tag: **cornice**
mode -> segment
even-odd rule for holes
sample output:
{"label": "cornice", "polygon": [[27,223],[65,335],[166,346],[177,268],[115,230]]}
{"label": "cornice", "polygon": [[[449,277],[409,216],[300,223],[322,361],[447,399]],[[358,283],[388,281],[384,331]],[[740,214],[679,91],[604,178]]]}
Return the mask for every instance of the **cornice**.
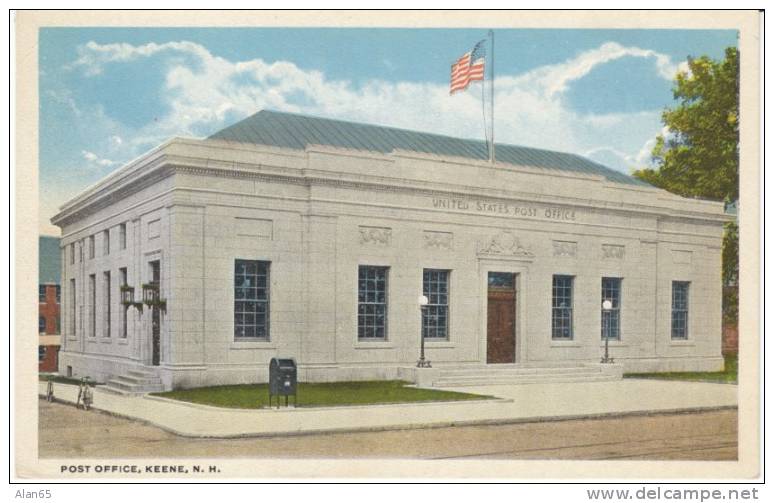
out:
{"label": "cornice", "polygon": [[[530,203],[563,207],[574,207],[632,215],[661,218],[692,219],[697,221],[723,223],[729,219],[723,214],[671,207],[607,201],[587,198],[556,196],[495,188],[467,186],[463,189],[459,184],[419,180],[405,180],[400,178],[329,171],[311,168],[306,163],[301,167],[284,167],[185,155],[168,151],[167,147],[175,143],[181,145],[214,146],[218,148],[231,148],[231,142],[217,142],[186,139],[174,139],[162,145],[91,187],[64,205],[52,221],[56,225],[62,226],[91,214],[111,204],[114,200],[123,198],[176,173],[225,178],[240,178],[309,187],[322,186],[436,197],[468,199],[484,199],[492,201]],[[654,201],[665,202],[671,200],[681,204],[681,199],[671,197],[659,189],[653,189]],[[364,154],[358,151],[339,154],[389,161],[389,156]],[[285,148],[270,152],[251,146],[243,149],[251,152],[286,155]],[[337,154],[337,149],[316,147],[309,152]],[[590,177],[582,176],[583,180],[609,185]],[[407,156],[402,151],[390,156]],[[301,157],[298,151],[294,151],[296,160]],[[412,153],[412,158],[425,158]],[[523,171],[517,167],[508,171]],[[427,160],[440,161],[433,156]],[[628,188],[616,186],[619,191]]]}

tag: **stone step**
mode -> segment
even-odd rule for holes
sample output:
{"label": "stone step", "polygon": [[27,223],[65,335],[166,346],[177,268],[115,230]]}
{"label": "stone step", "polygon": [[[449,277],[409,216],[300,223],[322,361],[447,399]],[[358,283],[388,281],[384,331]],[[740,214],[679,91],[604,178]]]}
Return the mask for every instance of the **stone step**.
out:
{"label": "stone step", "polygon": [[558,374],[586,374],[590,372],[600,373],[600,369],[593,367],[553,367],[549,368],[541,367],[511,367],[503,368],[502,367],[482,367],[458,369],[441,370],[441,377],[460,377],[484,375],[493,376],[517,376],[526,375],[549,374],[553,375]]}
{"label": "stone step", "polygon": [[122,394],[132,394],[132,395],[164,391],[163,381],[155,374],[150,372],[139,370],[129,370],[126,374],[112,377],[103,388],[107,391]]}
{"label": "stone step", "polygon": [[155,376],[142,377],[138,377],[131,375],[122,375],[113,379],[119,379],[123,381],[128,383],[132,383],[138,385],[148,385],[161,384],[162,382],[160,378]]}
{"label": "stone step", "polygon": [[538,374],[519,376],[499,377],[483,376],[467,377],[445,378],[440,378],[433,383],[433,387],[450,387],[473,386],[520,384],[559,383],[582,382],[600,382],[617,380],[616,378],[597,372],[598,373],[558,375],[552,374]]}
{"label": "stone step", "polygon": [[140,385],[116,379],[111,379],[101,388],[110,391],[117,391],[126,394],[140,394],[158,392],[164,391],[164,387],[162,383],[152,384],[146,384]]}
{"label": "stone step", "polygon": [[158,378],[158,376],[155,372],[143,370],[129,370],[124,376],[131,376],[141,378]]}

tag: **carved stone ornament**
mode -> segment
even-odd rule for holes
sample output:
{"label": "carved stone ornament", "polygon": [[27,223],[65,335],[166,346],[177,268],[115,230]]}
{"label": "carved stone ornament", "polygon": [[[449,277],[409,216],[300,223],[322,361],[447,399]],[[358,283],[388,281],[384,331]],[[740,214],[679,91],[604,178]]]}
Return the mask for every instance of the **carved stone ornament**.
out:
{"label": "carved stone ornament", "polygon": [[602,247],[602,253],[603,259],[623,259],[624,255],[625,247],[621,245],[603,244]]}
{"label": "carved stone ornament", "polygon": [[478,253],[483,254],[499,255],[519,257],[534,257],[534,254],[529,250],[521,245],[518,238],[509,231],[503,231],[493,236],[489,241],[479,245]]}
{"label": "carved stone ornament", "polygon": [[424,247],[430,249],[444,249],[448,250],[452,249],[453,235],[452,233],[446,232],[424,231],[423,235]]}
{"label": "carved stone ornament", "polygon": [[382,246],[389,246],[391,239],[391,229],[389,228],[371,227],[359,226],[360,240],[360,244],[374,244]]}
{"label": "carved stone ornament", "polygon": [[553,255],[563,257],[576,257],[577,253],[577,242],[561,241],[553,241]]}

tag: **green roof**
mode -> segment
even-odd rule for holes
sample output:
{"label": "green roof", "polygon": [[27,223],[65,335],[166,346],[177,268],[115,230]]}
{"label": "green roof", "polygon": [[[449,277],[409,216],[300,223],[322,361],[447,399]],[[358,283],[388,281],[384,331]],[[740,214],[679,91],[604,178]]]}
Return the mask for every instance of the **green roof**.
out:
{"label": "green roof", "polygon": [[61,265],[60,238],[49,236],[39,236],[39,284],[60,284]]}
{"label": "green roof", "polygon": [[[336,120],[267,110],[263,110],[213,134],[208,138],[230,141],[265,145],[302,150],[312,144],[385,153],[398,149],[423,153],[481,160],[488,159],[486,143],[479,140],[464,139],[441,135],[382,126]],[[599,175],[610,181],[624,184],[649,186],[644,182],[578,155],[499,143],[495,145],[497,161],[522,166],[528,166],[551,170]]]}

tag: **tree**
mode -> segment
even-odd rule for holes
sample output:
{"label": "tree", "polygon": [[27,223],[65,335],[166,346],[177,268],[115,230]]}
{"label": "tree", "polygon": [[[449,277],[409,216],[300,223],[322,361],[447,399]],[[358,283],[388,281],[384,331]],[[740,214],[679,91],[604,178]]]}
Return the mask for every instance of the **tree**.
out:
{"label": "tree", "polygon": [[[739,135],[739,54],[736,48],[728,47],[723,61],[716,61],[706,56],[688,59],[688,71],[678,73],[673,90],[674,99],[678,101],[677,106],[662,113],[662,120],[666,127],[666,133],[658,136],[652,152],[654,167],[635,171],[633,175],[651,184],[682,196],[721,200],[730,203],[738,201]],[[736,322],[737,295],[734,289],[738,275],[738,226],[734,223],[726,225],[723,246],[724,314],[726,321]]]}

